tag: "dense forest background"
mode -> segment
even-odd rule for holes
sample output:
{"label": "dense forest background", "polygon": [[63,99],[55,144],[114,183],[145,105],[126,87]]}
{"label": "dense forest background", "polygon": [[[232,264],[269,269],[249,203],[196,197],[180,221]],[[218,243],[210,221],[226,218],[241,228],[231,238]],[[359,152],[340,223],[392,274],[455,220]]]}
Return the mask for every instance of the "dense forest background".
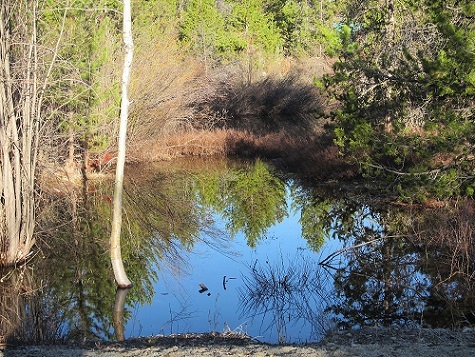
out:
{"label": "dense forest background", "polygon": [[[306,0],[136,0],[132,2],[134,49],[131,84],[124,214],[127,228],[123,230],[125,264],[135,287],[128,300],[149,304],[158,267],[178,270],[188,262],[180,254],[208,235],[210,247],[228,236],[215,230],[209,212],[221,215],[230,236],[243,232],[249,247],[257,247],[269,228],[284,220],[290,209],[300,211],[300,233],[312,251],[319,252],[330,235],[349,245],[347,266],[335,271],[335,288],[342,293],[331,310],[338,315],[346,309],[345,323],[365,324],[373,313],[389,324],[388,312],[405,319],[405,309],[425,300],[429,309],[415,311],[414,321],[427,321],[435,326],[473,325],[473,290],[475,162],[475,2],[471,0]],[[108,239],[111,224],[112,167],[116,164],[124,51],[122,0],[1,0],[0,5],[0,243],[1,299],[0,342],[23,333],[31,340],[53,341],[63,334],[81,342],[98,331],[109,337],[116,310],[108,303],[115,294]],[[174,158],[193,156],[214,157],[218,160],[185,160],[186,172],[175,173]],[[417,281],[416,287],[405,294],[401,280]],[[71,321],[71,331],[61,331],[60,319]],[[363,297],[362,310],[354,309],[354,302]],[[30,326],[48,326],[34,335]],[[413,279],[418,275],[430,276],[431,282]],[[323,265],[343,251],[331,253]],[[228,156],[246,159],[230,163]],[[382,305],[364,299],[375,296]],[[59,307],[60,320],[51,318]],[[294,204],[287,208],[289,191]],[[169,165],[151,165],[169,159]],[[258,290],[248,281],[249,292]],[[134,318],[129,310],[124,319]]]}
{"label": "dense forest background", "polygon": [[[473,194],[473,147],[474,141],[473,110],[475,87],[474,51],[475,45],[474,19],[475,7],[470,1],[359,1],[274,1],[152,0],[133,2],[133,28],[135,39],[135,56],[133,72],[129,159],[138,161],[166,159],[179,155],[239,154],[285,159],[286,165],[312,175],[316,173],[300,164],[302,153],[324,166],[346,178],[361,174],[384,182],[384,187],[408,201],[422,201],[432,197],[443,198]],[[118,112],[121,63],[120,1],[87,2],[70,0],[63,3],[46,2],[39,16],[42,40],[50,48],[56,44],[60,50],[53,71],[54,80],[48,90],[45,112],[50,133],[45,136],[44,151],[61,163],[78,161],[78,155],[95,154],[94,169],[110,159],[103,156],[114,145]]]}
{"label": "dense forest background", "polygon": [[[168,147],[181,146],[190,141],[196,142],[195,149],[188,145],[184,154],[207,154],[222,150],[221,143],[214,144],[196,136],[196,130],[232,128],[264,132],[278,129],[280,120],[284,118],[296,124],[309,120],[308,114],[320,108],[321,100],[315,96],[314,77],[329,70],[328,53],[334,54],[341,46],[335,24],[340,21],[336,5],[330,1],[311,2],[293,1],[272,2],[260,1],[179,1],[157,0],[153,1],[134,1],[133,6],[133,27],[135,46],[132,89],[131,159],[152,160],[167,158],[171,154],[158,142],[165,136],[175,135]],[[51,86],[47,110],[54,133],[50,146],[58,150],[56,157],[72,162],[80,150],[98,153],[106,151],[114,141],[115,125],[118,109],[121,64],[120,1],[91,2],[69,1],[62,6],[46,7],[41,21],[51,47],[60,36],[59,56],[61,64],[55,67],[55,85]],[[221,139],[205,138],[211,141],[222,141],[225,134],[221,133]]]}

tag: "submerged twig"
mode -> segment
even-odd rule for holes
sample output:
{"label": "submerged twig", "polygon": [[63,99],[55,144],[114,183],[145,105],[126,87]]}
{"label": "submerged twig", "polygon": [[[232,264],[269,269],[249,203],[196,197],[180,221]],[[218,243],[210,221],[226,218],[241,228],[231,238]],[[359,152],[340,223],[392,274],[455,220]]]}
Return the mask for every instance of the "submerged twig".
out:
{"label": "submerged twig", "polygon": [[364,246],[369,245],[376,242],[384,239],[388,237],[381,237],[369,241],[358,244],[351,246],[342,248],[334,252],[329,255],[318,264],[322,266],[331,267],[326,263],[331,260],[336,256],[341,254],[347,251],[357,249]]}

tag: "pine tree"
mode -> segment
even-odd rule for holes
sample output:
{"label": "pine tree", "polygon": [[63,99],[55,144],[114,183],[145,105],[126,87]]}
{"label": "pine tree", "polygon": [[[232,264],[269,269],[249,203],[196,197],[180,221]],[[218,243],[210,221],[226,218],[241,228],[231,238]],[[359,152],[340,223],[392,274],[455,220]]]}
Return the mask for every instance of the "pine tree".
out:
{"label": "pine tree", "polygon": [[336,132],[337,142],[349,158],[360,166],[364,175],[376,175],[390,180],[392,189],[408,200],[422,200],[430,196],[444,197],[473,192],[473,188],[464,178],[473,174],[474,166],[470,156],[475,144],[475,130],[472,124],[474,113],[474,25],[473,19],[474,7],[469,0],[444,2],[428,0],[422,3],[374,1],[348,7],[347,21],[341,29],[342,52],[340,61],[335,64],[335,74],[326,82],[342,104],[342,110],[335,114],[339,124]]}

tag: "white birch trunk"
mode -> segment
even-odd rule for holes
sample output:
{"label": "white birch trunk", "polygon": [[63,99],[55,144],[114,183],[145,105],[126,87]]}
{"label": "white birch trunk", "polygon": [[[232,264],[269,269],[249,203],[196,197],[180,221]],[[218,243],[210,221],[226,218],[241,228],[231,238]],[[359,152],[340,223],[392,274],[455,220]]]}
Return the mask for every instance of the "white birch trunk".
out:
{"label": "white birch trunk", "polygon": [[122,94],[121,101],[120,124],[119,132],[118,153],[116,172],[114,196],[113,209],[113,218],[110,242],[111,256],[111,261],[114,273],[115,279],[119,287],[124,288],[133,286],[126,274],[122,260],[120,239],[122,222],[122,206],[123,186],[125,159],[126,140],[129,103],[128,94],[128,90],[130,79],[130,75],[133,57],[133,43],[131,27],[131,7],[130,0],[124,0],[123,17],[123,32],[125,48],[125,56],[121,88]]}

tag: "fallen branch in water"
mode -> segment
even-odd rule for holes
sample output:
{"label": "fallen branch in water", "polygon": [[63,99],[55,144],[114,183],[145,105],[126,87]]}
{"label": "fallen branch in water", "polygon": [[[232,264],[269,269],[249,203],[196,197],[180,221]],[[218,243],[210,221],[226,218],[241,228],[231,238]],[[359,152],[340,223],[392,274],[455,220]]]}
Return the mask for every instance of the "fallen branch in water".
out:
{"label": "fallen branch in water", "polygon": [[328,263],[327,265],[328,262],[338,255],[339,255],[347,251],[359,248],[373,243],[377,241],[379,241],[389,237],[380,237],[367,242],[365,242],[355,245],[348,247],[342,248],[334,252],[329,255],[319,263],[319,265],[324,266],[331,268],[332,268]]}

